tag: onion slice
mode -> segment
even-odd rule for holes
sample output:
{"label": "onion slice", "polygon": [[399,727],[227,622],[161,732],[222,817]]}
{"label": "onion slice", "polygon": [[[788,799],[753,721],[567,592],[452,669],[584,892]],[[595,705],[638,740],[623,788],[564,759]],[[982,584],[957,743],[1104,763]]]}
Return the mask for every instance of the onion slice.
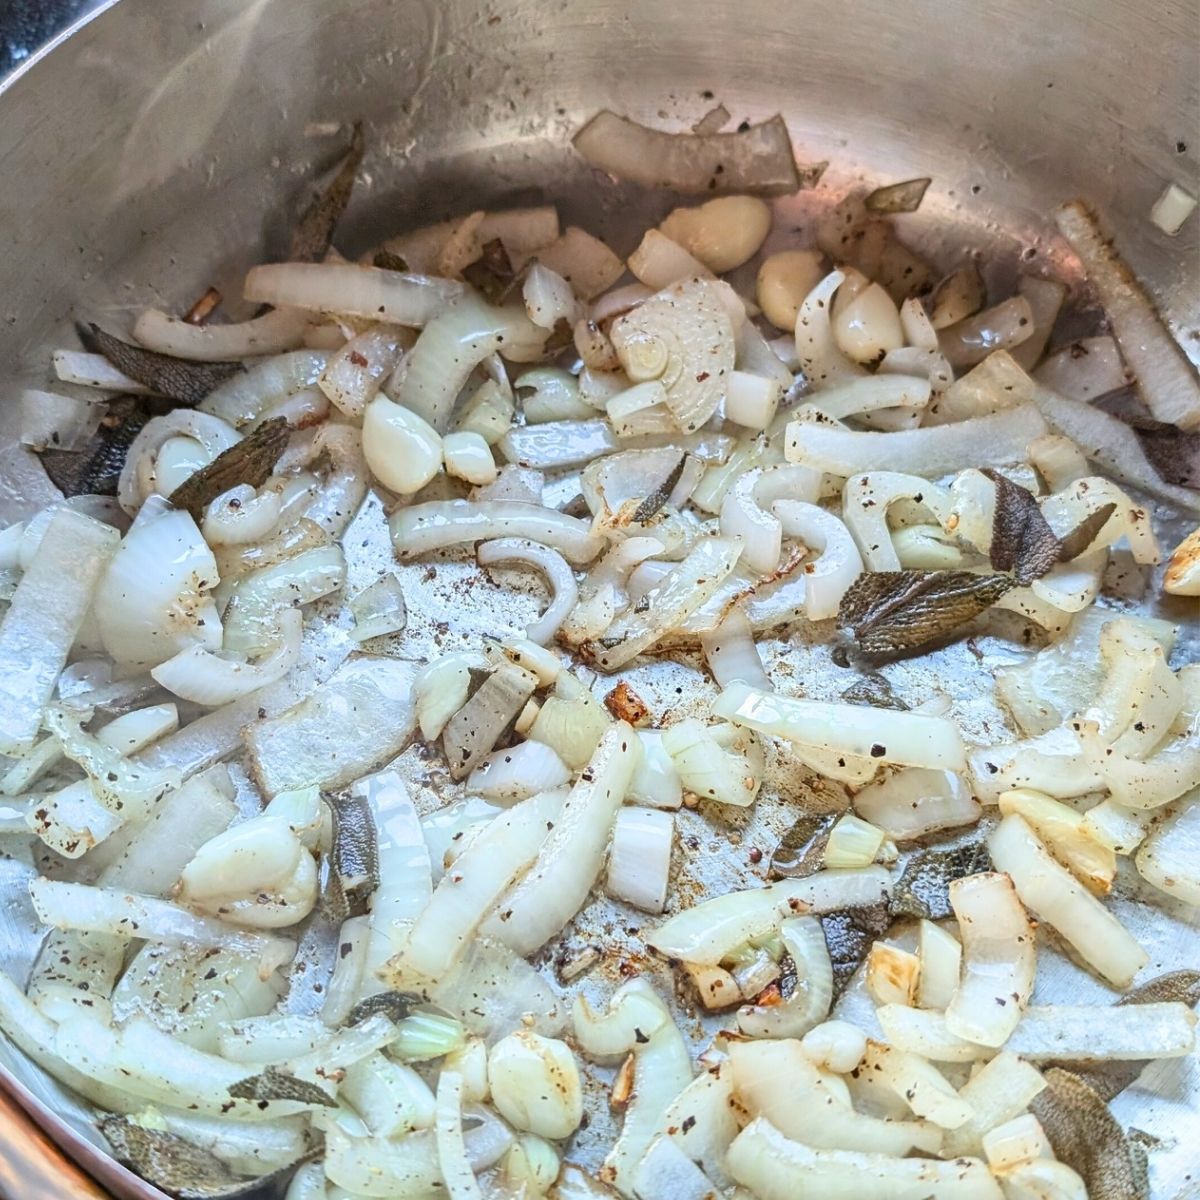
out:
{"label": "onion slice", "polygon": [[606,110],[591,119],[572,139],[576,150],[592,165],[630,182],[695,194],[732,191],[774,195],[794,193],[801,186],[788,131],[781,115],[737,132],[706,135],[673,134],[651,129]]}
{"label": "onion slice", "polygon": [[578,601],[578,588],[572,569],[561,553],[549,547],[525,538],[511,537],[485,542],[477,549],[477,558],[480,565],[487,566],[519,563],[534,567],[545,575],[551,590],[551,601],[541,617],[526,628],[526,635],[531,641],[543,646],[549,642]]}
{"label": "onion slice", "polygon": [[990,1046],[1002,1046],[1017,1025],[1032,990],[1036,965],[1035,932],[1008,876],[994,872],[974,875],[950,882],[949,893],[963,946],[963,977],[946,1011],[946,1027],[954,1035]]}
{"label": "onion slice", "polygon": [[524,538],[558,550],[570,562],[586,562],[594,558],[603,545],[602,539],[593,535],[586,522],[542,506],[518,501],[492,501],[475,503],[460,500],[426,502],[398,509],[390,519],[392,541],[398,556],[405,559],[449,546],[498,538]]}
{"label": "onion slice", "polygon": [[138,318],[133,329],[133,338],[147,349],[179,358],[203,362],[236,359],[275,354],[298,349],[311,319],[308,314],[298,309],[278,308],[241,323],[197,325],[154,309],[146,309]]}
{"label": "onion slice", "polygon": [[1105,310],[1122,353],[1132,371],[1145,402],[1156,419],[1189,430],[1200,426],[1200,387],[1194,370],[1129,268],[1100,229],[1096,217],[1083,202],[1076,200],[1059,207],[1053,215],[1060,231],[1080,259],[1086,275]]}

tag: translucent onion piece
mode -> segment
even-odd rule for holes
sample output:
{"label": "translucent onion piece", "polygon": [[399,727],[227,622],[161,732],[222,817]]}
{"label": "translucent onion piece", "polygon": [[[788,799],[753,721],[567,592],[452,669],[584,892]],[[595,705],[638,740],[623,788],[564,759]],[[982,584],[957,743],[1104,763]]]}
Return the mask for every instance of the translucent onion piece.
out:
{"label": "translucent onion piece", "polygon": [[1137,280],[1100,229],[1093,213],[1081,202],[1075,200],[1057,209],[1054,215],[1059,229],[1079,257],[1089,281],[1096,290],[1119,344],[1154,418],[1189,430],[1200,425],[1200,389],[1195,372]]}
{"label": "translucent onion piece", "polygon": [[577,305],[570,283],[559,274],[547,267],[540,261],[534,261],[528,270],[522,290],[527,315],[534,324],[546,330],[553,330],[559,321],[563,320],[573,323]]}
{"label": "translucent onion piece", "polygon": [[628,724],[619,721],[603,737],[585,771],[571,792],[527,874],[502,899],[495,914],[483,925],[483,934],[499,939],[519,954],[530,955],[552,937],[578,912],[600,871],[610,831],[640,757],[641,744]]}
{"label": "translucent onion piece", "polygon": [[547,821],[557,822],[562,794],[543,793],[519,804],[495,818],[458,858],[451,873],[444,876],[417,920],[401,954],[388,967],[405,975],[436,980],[442,978],[461,956],[471,935],[498,899],[538,856],[539,849],[547,834]]}
{"label": "translucent onion piece", "polygon": [[43,450],[47,448],[68,450],[81,449],[96,429],[102,411],[88,401],[40,390],[26,389],[21,396],[21,443],[35,450]]}
{"label": "translucent onion piece", "polygon": [[768,886],[729,893],[680,911],[647,935],[645,941],[662,956],[693,964],[716,965],[744,943],[771,933],[787,917],[806,906],[810,912],[821,913],[878,903],[889,896],[888,873],[882,867],[872,867],[859,871],[820,872],[802,879],[789,879]]}
{"label": "translucent onion piece", "polygon": [[539,350],[547,332],[533,324],[521,310],[492,308],[473,296],[464,296],[430,322],[407,357],[404,377],[394,397],[398,403],[414,412],[441,433],[448,425],[454,400],[472,372],[487,356],[501,349],[510,357],[520,348]]}
{"label": "translucent onion piece", "polygon": [[1015,1028],[1032,991],[1036,962],[1035,933],[1009,877],[992,871],[952,881],[949,886],[950,901],[957,919],[963,948],[963,977],[946,1011],[946,1026],[952,1034],[989,1046],[1002,1046]]}
{"label": "translucent onion piece", "polygon": [[436,1104],[435,1135],[439,1173],[451,1200],[482,1200],[483,1195],[468,1158],[464,1136],[461,1106],[463,1079],[457,1072],[445,1069],[438,1078]]}
{"label": "translucent onion piece", "polygon": [[995,414],[938,427],[888,432],[854,431],[812,423],[794,422],[788,426],[786,453],[787,460],[846,477],[866,471],[890,470],[934,479],[960,468],[965,461],[983,465],[1001,466],[1025,459],[1029,442],[1047,431],[1046,423],[1033,405],[1021,405]]}
{"label": "translucent onion piece", "polygon": [[256,266],[246,276],[243,294],[248,301],[342,315],[412,327],[421,327],[430,321],[452,301],[462,295],[463,285],[454,281],[342,263],[280,263]]}
{"label": "translucent onion piece", "polygon": [[794,699],[736,684],[726,689],[713,705],[712,714],[759,731],[795,741],[801,745],[845,752],[890,763],[960,771],[965,767],[965,754],[960,734],[952,722],[942,718],[863,706]]}
{"label": "translucent onion piece", "polygon": [[1018,346],[1034,334],[1034,317],[1029,301],[1023,296],[1015,296],[939,332],[939,347],[954,368],[975,365],[997,349],[1007,349]]}
{"label": "translucent onion piece", "polygon": [[630,256],[627,263],[630,273],[648,288],[659,290],[688,278],[711,278],[710,270],[676,241],[658,229],[651,229],[646,232],[638,246]]}
{"label": "translucent onion piece", "polygon": [[34,558],[14,593],[0,629],[0,752],[9,753],[31,749],[35,741],[44,705],[50,700],[57,680],[92,602],[92,596],[117,550],[119,535],[111,527],[65,507],[54,512]]}
{"label": "translucent onion piece", "polygon": [[742,559],[750,569],[761,574],[769,574],[779,567],[782,551],[783,527],[773,508],[774,502],[784,499],[813,503],[820,497],[821,473],[802,466],[778,464],[746,471],[730,488],[721,506],[721,533],[727,537],[741,537],[743,541]]}
{"label": "translucent onion piece", "polygon": [[756,591],[743,605],[754,627],[762,629],[799,616],[800,606],[809,620],[825,620],[835,616],[843,596],[862,571],[862,563],[852,537],[837,517],[816,505],[794,500],[778,500],[772,508],[787,536],[798,540],[819,556],[801,564],[790,576]]}
{"label": "translucent onion piece", "polygon": [[218,583],[217,563],[194,522],[186,512],[147,505],[123,540],[96,589],[94,610],[105,649],[117,663],[129,667],[154,666],[193,644],[212,651],[221,647],[222,628],[213,602],[207,591]]}
{"label": "translucent onion piece", "polygon": [[40,919],[45,923],[60,928],[140,938],[186,948],[221,948],[247,955],[258,960],[264,979],[273,969],[290,961],[295,951],[295,943],[285,938],[237,930],[219,920],[198,916],[172,903],[115,889],[40,879],[30,883],[30,894]]}
{"label": "translucent onion piece", "polygon": [[329,357],[324,351],[298,350],[265,359],[233,377],[210,393],[200,405],[200,411],[211,414],[238,428],[257,420],[269,409],[291,396],[315,385],[326,366]]}
{"label": "translucent onion piece", "polygon": [[624,267],[621,261],[606,244],[578,227],[570,225],[554,240],[537,250],[538,262],[568,280],[576,296],[583,300],[590,300],[609,287],[622,275]]}
{"label": "translucent onion piece", "polygon": [[984,1065],[960,1088],[960,1097],[971,1105],[973,1112],[971,1119],[946,1135],[943,1152],[955,1156],[978,1153],[985,1134],[1021,1114],[1046,1085],[1039,1071],[1009,1051],[1003,1051]]}
{"label": "translucent onion piece", "polygon": [[571,771],[554,750],[540,742],[530,740],[508,748],[492,751],[470,774],[467,784],[470,791],[490,799],[505,802],[524,799],[538,793],[560,787],[570,781]]}
{"label": "translucent onion piece", "polygon": [[795,326],[796,353],[803,373],[813,391],[848,383],[866,374],[862,367],[850,361],[842,352],[835,339],[830,318],[835,294],[846,280],[846,274],[836,269],[818,283],[799,306]]}
{"label": "translucent onion piece", "polygon": [[662,746],[670,755],[683,786],[700,797],[740,807],[749,806],[757,796],[765,771],[764,753],[757,737],[747,731],[739,731],[730,726],[707,726],[701,721],[688,719],[670,726],[662,732]]}
{"label": "translucent onion piece", "polygon": [[794,192],[801,186],[787,129],[780,115],[743,131],[705,136],[667,133],[648,128],[606,110],[593,118],[573,138],[574,147],[594,166],[630,182],[667,187],[686,193],[710,193],[714,191],[742,191],[770,195]]}
{"label": "translucent onion piece", "polygon": [[352,418],[360,417],[366,406],[376,395],[384,379],[395,367],[403,349],[409,343],[395,327],[377,326],[358,334],[331,356],[317,382],[321,390],[341,413]]}
{"label": "translucent onion piece", "polygon": [[632,611],[616,620],[598,642],[588,644],[587,654],[604,671],[616,670],[656,642],[672,629],[681,624],[713,595],[723,581],[734,569],[742,547],[741,538],[706,537],[699,539],[687,557],[669,572],[652,592],[648,606],[641,612]]}
{"label": "translucent onion piece", "polygon": [[595,415],[593,408],[580,398],[578,383],[570,373],[557,368],[541,367],[526,371],[514,380],[513,386],[520,399],[520,405],[527,424],[537,424],[554,421],[588,418]]}
{"label": "translucent onion piece", "polygon": [[915,1148],[932,1153],[941,1148],[942,1132],[927,1122],[882,1119],[857,1113],[848,1105],[841,1104],[799,1042],[790,1040],[753,1043],[733,1042],[730,1046],[729,1063],[737,1104],[743,1105],[750,1115],[770,1122],[782,1135],[802,1140],[807,1146],[864,1152],[903,1155]]}
{"label": "translucent onion piece", "polygon": [[670,814],[657,809],[628,806],[619,811],[614,822],[605,888],[608,894],[646,912],[661,913],[665,907],[674,830],[674,819]]}
{"label": "translucent onion piece", "polygon": [[1160,890],[1192,906],[1200,906],[1200,799],[1194,795],[1182,802],[1182,807],[1157,825],[1139,848],[1135,860],[1138,871],[1144,879]]}
{"label": "translucent onion piece", "polygon": [[771,684],[765,672],[759,652],[753,638],[752,627],[742,608],[734,607],[715,629],[701,635],[701,643],[709,668],[719,686],[726,687],[733,683],[741,683],[764,690],[771,690]]}
{"label": "translucent onion piece", "polygon": [[432,501],[399,509],[390,518],[392,540],[399,558],[405,559],[452,545],[506,537],[524,538],[558,549],[569,562],[588,562],[601,550],[602,539],[592,535],[587,523],[550,509],[517,501],[494,501],[479,503],[464,501]]}
{"label": "translucent onion piece", "polygon": [[526,637],[542,646],[550,641],[567,615],[575,606],[578,600],[578,589],[572,569],[561,553],[549,547],[525,538],[502,538],[482,543],[477,549],[477,558],[481,566],[504,565],[519,563],[534,567],[545,575],[551,590],[551,601],[542,616],[526,628]]}
{"label": "translucent onion piece", "polygon": [[1110,847],[1096,840],[1085,823],[1084,815],[1075,809],[1031,789],[1017,789],[1002,794],[999,800],[1000,812],[1005,815],[1015,812],[1022,816],[1055,857],[1066,866],[1094,892],[1104,895],[1111,886],[1116,870],[1116,855]]}
{"label": "translucent onion piece", "polygon": [[241,545],[258,542],[267,537],[279,521],[282,510],[281,491],[274,489],[264,489],[260,494],[248,484],[240,484],[224,493],[209,504],[201,525],[202,534],[210,546]]}
{"label": "translucent onion piece", "polygon": [[166,497],[180,481],[167,481],[156,478],[157,456],[179,436],[200,444],[205,461],[210,461],[238,442],[240,438],[232,426],[210,413],[179,408],[164,416],[152,418],[140,431],[129,446],[118,484],[118,499],[123,509],[131,515],[137,511],[151,493],[157,492]]}
{"label": "translucent onion piece", "polygon": [[356,643],[403,630],[407,622],[407,607],[399,579],[393,574],[387,574],[350,599],[349,606],[355,618],[355,627],[351,635]]}
{"label": "translucent onion piece", "polygon": [[1000,1200],[1002,1194],[981,1159],[965,1158],[951,1162],[829,1149],[815,1149],[787,1138],[761,1116],[749,1124],[736,1138],[726,1159],[731,1175],[762,1200],[793,1200],[802,1196],[820,1197],[824,1200]]}
{"label": "translucent onion piece", "polygon": [[1150,958],[1118,920],[1080,885],[1070,873],[1056,863],[1020,815],[1007,815],[987,841],[996,868],[1007,873],[1012,879],[1021,900],[1037,918],[1053,927],[1079,954],[1088,965],[1116,987],[1128,987],[1137,972]]}
{"label": "translucent onion piece", "polygon": [[251,722],[242,730],[253,776],[266,797],[312,785],[329,788],[348,783],[396,755],[406,743],[415,723],[412,696],[413,673],[410,664],[394,659],[361,655],[346,663],[307,698],[278,715]]}
{"label": "translucent onion piece", "polygon": [[60,381],[125,394],[152,394],[151,388],[132,379],[110,363],[103,355],[69,350],[55,350],[52,355],[52,362],[55,374]]}
{"label": "translucent onion piece", "polygon": [[132,330],[134,339],[149,350],[183,359],[206,362],[231,360],[281,353],[299,348],[311,317],[300,309],[276,308],[262,315],[240,323],[197,325],[154,309],[143,310]]}
{"label": "translucent onion piece", "polygon": [[833,979],[832,966],[821,923],[816,917],[804,916],[786,919],[779,925],[779,936],[793,963],[796,974],[795,990],[789,998],[774,1006],[751,1006],[740,1009],[737,1015],[738,1026],[742,1033],[759,1038],[799,1038],[820,1023],[828,1014],[833,995]]}
{"label": "translucent onion piece", "polygon": [[859,790],[853,798],[854,809],[866,819],[881,827],[895,840],[909,840],[942,830],[973,824],[982,810],[960,776],[951,771],[916,768],[901,768]]}
{"label": "translucent onion piece", "polygon": [[902,564],[893,542],[894,534],[888,523],[888,509],[897,500],[912,501],[929,509],[938,522],[944,524],[951,516],[951,496],[947,490],[919,476],[883,470],[853,476],[846,481],[843,490],[843,517],[846,525],[853,535],[868,569],[878,571],[900,571]]}
{"label": "translucent onion piece", "polygon": [[581,465],[620,448],[618,438],[607,421],[599,419],[586,420],[554,420],[538,424],[512,427],[500,440],[500,448],[509,462],[525,467],[546,470]]}
{"label": "translucent onion piece", "polygon": [[1132,381],[1115,339],[1109,335],[1080,339],[1066,346],[1047,357],[1036,369],[1034,377],[1042,386],[1062,396],[1079,401],[1089,401],[1125,387]]}
{"label": "translucent onion piece", "polygon": [[210,707],[226,704],[283,678],[298,662],[302,629],[302,617],[298,609],[287,608],[280,613],[278,645],[267,657],[255,664],[224,659],[194,644],[151,670],[152,677],[170,692],[184,699]]}

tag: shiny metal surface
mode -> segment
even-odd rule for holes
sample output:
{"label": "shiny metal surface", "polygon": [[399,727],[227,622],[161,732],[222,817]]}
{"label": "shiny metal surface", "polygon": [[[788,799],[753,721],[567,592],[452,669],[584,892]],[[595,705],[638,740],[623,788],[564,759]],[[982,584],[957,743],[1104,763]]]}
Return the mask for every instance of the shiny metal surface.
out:
{"label": "shiny metal surface", "polygon": [[[338,242],[354,254],[380,235],[485,205],[555,198],[565,219],[587,225],[628,251],[641,224],[670,208],[670,198],[601,179],[571,153],[568,136],[596,109],[608,106],[664,128],[686,128],[719,100],[738,121],[784,113],[801,160],[832,162],[819,189],[777,202],[781,229],[799,227],[857,180],[890,181],[928,173],[935,181],[919,214],[902,219],[906,235],[948,266],[965,247],[979,248],[997,278],[1044,263],[1071,279],[1071,260],[1043,217],[1055,203],[1079,194],[1095,203],[1194,360],[1200,359],[1199,220],[1169,239],[1148,221],[1149,208],[1168,180],[1199,190],[1200,143],[1193,144],[1200,89],[1194,50],[1200,3],[1148,6],[1122,0],[992,0],[986,5],[792,0],[786,3],[648,0],[441,0],[118,0],[8,82],[0,96],[0,358],[8,368],[7,402],[24,383],[45,383],[48,344],[61,343],[74,319],[106,319],[115,327],[146,300],[177,306],[213,283],[230,295],[245,264],[278,251],[311,166],[338,153],[344,124],[361,116],[370,134],[364,181]],[[37,1096],[72,1119],[55,1134],[121,1197],[161,1195],[95,1152],[87,1115],[3,1044],[0,1057]],[[0,951],[17,979],[28,965],[32,933],[19,864],[7,862],[0,877]],[[33,479],[11,458],[0,464],[0,524],[40,505]],[[752,875],[743,853],[734,860],[705,848],[688,867],[698,886]],[[1122,1096],[1121,1118],[1171,1139],[1171,1120],[1142,1088]],[[1157,1194],[1169,1200],[1181,1186],[1189,1151],[1177,1142],[1153,1157]],[[1195,932],[1171,921],[1159,928],[1155,962],[1185,963]],[[781,641],[767,652],[799,671],[828,671],[819,651]],[[972,706],[973,659],[940,666],[965,710]],[[674,678],[646,671],[638,685],[661,712],[672,703]],[[776,805],[745,835],[767,846],[787,814]],[[417,586],[409,610],[455,601],[457,592]],[[1177,1097],[1196,1089],[1195,1065],[1165,1083]],[[462,631],[487,628],[495,613],[462,611]],[[1072,990],[1082,977],[1064,964],[1057,976]],[[14,406],[0,403],[0,446]],[[365,529],[382,523],[369,509],[360,519]]]}

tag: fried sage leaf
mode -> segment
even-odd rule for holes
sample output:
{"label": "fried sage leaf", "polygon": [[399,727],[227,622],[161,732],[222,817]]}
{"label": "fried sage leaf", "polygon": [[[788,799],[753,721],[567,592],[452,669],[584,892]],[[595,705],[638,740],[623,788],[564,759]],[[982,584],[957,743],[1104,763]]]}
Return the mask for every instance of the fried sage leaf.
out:
{"label": "fried sage leaf", "polygon": [[867,956],[873,942],[886,933],[892,921],[887,902],[882,900],[875,904],[843,909],[822,915],[820,919],[833,969],[833,995],[835,1000],[840,995]]}
{"label": "fried sage leaf", "polygon": [[848,589],[839,607],[838,626],[853,635],[858,652],[870,659],[881,660],[908,654],[944,642],[962,626],[973,620],[1016,585],[1016,579],[1006,574],[978,574],[961,570],[864,572]]}
{"label": "fried sage leaf", "polygon": [[512,726],[536,688],[537,678],[518,668],[504,664],[495,669],[455,715],[447,723],[442,735],[442,743],[453,779],[464,779],[497,744]]}
{"label": "fried sage leaf", "polygon": [[866,675],[841,693],[842,699],[850,703],[869,705],[875,707],[908,712],[908,705],[896,695],[886,677],[878,673]]}
{"label": "fried sage leaf", "polygon": [[995,470],[986,469],[982,472],[995,483],[996,493],[990,560],[994,570],[1012,573],[1020,584],[1024,585],[1044,576],[1060,559],[1060,542],[1042,513],[1034,495]]}
{"label": "fried sage leaf", "polygon": [[776,877],[805,877],[821,869],[823,862],[823,853],[831,831],[840,814],[835,813],[806,814],[798,819],[786,832],[772,855],[770,869]]}
{"label": "fried sage leaf", "polygon": [[50,479],[68,498],[78,495],[116,495],[118,482],[129,447],[152,415],[142,397],[118,396],[108,403],[106,412],[87,446],[78,450],[47,449],[39,452],[40,460]]}
{"label": "fried sage leaf", "polygon": [[239,362],[208,362],[184,360],[127,343],[109,334],[93,323],[89,326],[96,349],[125,375],[151,389],[156,393],[188,406],[196,405],[218,386],[246,368]]}
{"label": "fried sage leaf", "polygon": [[981,472],[994,482],[997,491],[990,558],[993,569],[1012,573],[1018,583],[1024,585],[1042,577],[1058,563],[1071,561],[1087,549],[1115,510],[1115,504],[1109,503],[1089,515],[1061,539],[1055,534],[1043,515],[1034,495],[991,468]]}
{"label": "fried sage leaf", "polygon": [[169,500],[174,507],[185,510],[198,522],[205,509],[213,500],[236,485],[247,484],[258,489],[271,475],[293,432],[285,417],[277,417],[263,423],[241,440],[221,453],[211,462],[190,476],[171,493]]}
{"label": "fried sage leaf", "polygon": [[1044,1072],[1047,1086],[1029,1105],[1041,1124],[1057,1157],[1075,1170],[1083,1178],[1090,1200],[1147,1200],[1148,1194],[1143,1161],[1102,1098],[1078,1075],[1058,1067],[1051,1067]]}
{"label": "fried sage leaf", "polygon": [[923,177],[900,182],[890,185],[879,187],[866,196],[864,203],[867,211],[884,214],[909,213],[918,210],[927,189],[932,182],[931,178]]}
{"label": "fried sage leaf", "polygon": [[976,873],[990,871],[992,866],[984,834],[977,828],[956,845],[927,847],[914,852],[908,860],[900,878],[894,888],[889,910],[894,917],[905,916],[935,920],[947,918],[953,915],[949,894],[950,884],[956,880]]}
{"label": "fried sage leaf", "polygon": [[340,923],[350,917],[365,914],[369,909],[371,896],[379,886],[378,833],[370,806],[365,797],[352,794],[326,798],[331,813],[333,828],[332,847],[323,864],[322,904],[329,916]]}
{"label": "fried sage leaf", "polygon": [[[1133,989],[1117,1001],[1117,1005],[1135,1005],[1165,1002],[1181,1002],[1193,1007],[1200,1003],[1200,971],[1180,970],[1159,976]],[[1103,1065],[1066,1063],[1060,1064],[1083,1080],[1107,1103],[1136,1080],[1150,1060],[1111,1062]]]}
{"label": "fried sage leaf", "polygon": [[407,1017],[415,1006],[426,1002],[425,997],[417,993],[391,990],[377,993],[357,1002],[351,1009],[344,1023],[349,1026],[357,1025],[372,1016],[380,1013],[397,1023]]}
{"label": "fried sage leaf", "polygon": [[632,521],[638,524],[647,522],[659,512],[666,503],[679,481],[688,460],[688,455],[684,452],[666,477],[639,505],[633,514]]}
{"label": "fried sage leaf", "polygon": [[515,271],[503,242],[497,238],[484,244],[479,258],[464,268],[461,273],[464,280],[477,289],[490,304],[501,304],[506,300],[514,287],[524,276],[524,270],[520,273]]}
{"label": "fried sage leaf", "polygon": [[332,1107],[337,1107],[337,1102],[317,1084],[297,1077],[276,1067],[268,1066],[261,1072],[238,1081],[228,1088],[229,1095],[234,1098],[258,1101],[289,1100]]}
{"label": "fried sage leaf", "polygon": [[293,233],[289,253],[289,260],[299,262],[316,262],[323,259],[330,247],[334,231],[350,200],[357,172],[364,156],[365,144],[362,122],[357,120],[354,125],[350,146],[330,184],[313,199],[300,218]]}
{"label": "fried sage leaf", "polygon": [[192,1144],[170,1132],[147,1128],[122,1116],[106,1115],[100,1119],[99,1125],[116,1158],[149,1182],[181,1200],[221,1200],[241,1194],[291,1170],[294,1163],[269,1176],[250,1179],[234,1174],[227,1165],[208,1150]]}
{"label": "fried sage leaf", "polygon": [[409,273],[409,264],[402,256],[386,249],[382,249],[375,252],[372,262],[375,267],[382,269],[405,273]]}

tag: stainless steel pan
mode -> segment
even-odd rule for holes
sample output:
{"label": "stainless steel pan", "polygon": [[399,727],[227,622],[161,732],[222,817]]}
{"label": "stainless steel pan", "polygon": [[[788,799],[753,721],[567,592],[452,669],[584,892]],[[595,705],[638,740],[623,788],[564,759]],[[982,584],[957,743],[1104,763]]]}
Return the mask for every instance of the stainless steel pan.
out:
{"label": "stainless steel pan", "polygon": [[[1039,263],[1071,278],[1068,252],[1048,232],[1044,216],[1055,203],[1080,194],[1100,207],[1125,256],[1151,290],[1193,360],[1200,360],[1199,220],[1171,240],[1148,222],[1149,208],[1168,180],[1197,191],[1200,2],[1145,6],[1126,0],[991,0],[987,5],[926,0],[900,5],[879,0],[745,0],[735,5],[708,0],[492,0],[114,0],[28,64],[0,90],[0,352],[12,397],[20,384],[45,381],[46,351],[75,316],[120,315],[146,301],[184,303],[213,283],[232,295],[245,264],[281,249],[288,215],[312,166],[338,153],[340,125],[363,117],[370,133],[367,178],[339,238],[347,253],[363,249],[374,236],[486,205],[554,198],[565,215],[629,250],[639,219],[657,217],[670,201],[596,177],[569,149],[569,135],[594,111],[607,106],[662,127],[686,128],[719,99],[738,121],[784,113],[801,159],[832,161],[820,191],[780,202],[780,212],[799,223],[853,182],[931,175],[935,182],[908,233],[946,263],[959,247],[980,247],[999,276]],[[161,1195],[100,1154],[88,1118],[5,1044],[0,1082],[67,1151],[123,1198]],[[44,1145],[8,1105],[0,1109],[0,1189],[15,1197],[93,1195],[79,1173],[40,1154]],[[0,872],[0,949],[18,977],[28,961],[30,930],[18,867]],[[36,481],[0,460],[0,517],[6,524],[41,504]],[[11,441],[13,404],[0,404],[0,448]]]}

